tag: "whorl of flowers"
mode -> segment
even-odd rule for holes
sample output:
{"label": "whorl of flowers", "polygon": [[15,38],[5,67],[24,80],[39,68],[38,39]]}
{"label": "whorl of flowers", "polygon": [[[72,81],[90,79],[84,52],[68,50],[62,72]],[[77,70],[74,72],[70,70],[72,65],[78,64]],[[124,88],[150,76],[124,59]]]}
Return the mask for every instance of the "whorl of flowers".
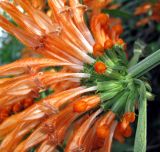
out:
{"label": "whorl of flowers", "polygon": [[[97,14],[93,16],[90,22],[90,29],[86,26],[84,16],[87,6],[80,3],[79,0],[47,0],[52,12],[50,17],[40,10],[32,6],[29,0],[15,0],[15,7],[11,2],[1,1],[0,6],[13,18],[17,25],[10,22],[4,17],[0,15],[0,26],[7,31],[15,36],[26,46],[41,55],[39,58],[25,58],[0,67],[0,104],[1,108],[0,115],[1,122],[0,127],[0,138],[2,141],[0,147],[0,152],[24,152],[36,146],[36,152],[50,152],[56,150],[58,146],[62,145],[65,140],[66,143],[65,152],[79,152],[83,151],[87,152],[97,150],[100,152],[109,152],[111,149],[112,140],[115,139],[121,142],[132,135],[131,123],[135,122],[135,108],[143,106],[143,99],[148,97],[149,99],[151,90],[149,84],[139,79],[141,72],[137,71],[138,67],[129,68],[134,64],[128,61],[125,51],[126,46],[123,40],[119,37],[123,30],[121,25],[111,21],[108,15],[102,14]],[[39,93],[50,88],[55,89],[55,92],[37,102],[32,101],[39,96]],[[64,67],[59,71],[47,67],[56,67],[59,66]],[[24,12],[19,11],[16,5],[22,6]],[[141,123],[146,123],[145,116]],[[141,71],[146,69],[144,67]]]}

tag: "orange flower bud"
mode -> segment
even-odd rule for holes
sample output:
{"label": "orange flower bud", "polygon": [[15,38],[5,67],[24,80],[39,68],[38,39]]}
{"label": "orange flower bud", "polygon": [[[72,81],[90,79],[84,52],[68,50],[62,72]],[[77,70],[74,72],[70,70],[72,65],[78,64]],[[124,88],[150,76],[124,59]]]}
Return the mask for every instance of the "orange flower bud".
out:
{"label": "orange flower bud", "polygon": [[0,112],[0,118],[4,120],[5,119],[8,117],[9,117],[9,111],[6,109],[2,109]]}
{"label": "orange flower bud", "polygon": [[104,49],[102,45],[98,43],[96,43],[93,47],[93,53],[95,57],[100,56],[104,53]]}
{"label": "orange flower bud", "polygon": [[112,48],[114,44],[112,40],[109,39],[105,41],[104,46],[105,49],[111,49]]}
{"label": "orange flower bud", "polygon": [[102,62],[99,61],[95,63],[94,66],[95,71],[99,74],[101,74],[105,73],[106,69],[107,69],[106,65]]}
{"label": "orange flower bud", "polygon": [[114,25],[112,28],[116,33],[118,35],[122,34],[123,30],[122,26],[118,24],[119,25]]}
{"label": "orange flower bud", "polygon": [[21,103],[15,103],[17,104],[13,105],[13,109],[12,109],[14,113],[17,113],[21,111],[22,109],[23,108]]}
{"label": "orange flower bud", "polygon": [[125,119],[123,119],[120,123],[119,121],[118,128],[117,128],[121,133],[125,133],[124,132],[128,126],[129,124],[129,122]]}
{"label": "orange flower bud", "polygon": [[7,110],[9,115],[13,114],[12,113],[12,111],[13,105],[10,105],[6,107],[6,111]]}
{"label": "orange flower bud", "polygon": [[109,20],[109,16],[105,14],[102,13],[98,15],[97,18],[97,19],[101,25],[101,26],[105,26]]}
{"label": "orange flower bud", "polygon": [[116,128],[115,132],[114,133],[114,138],[121,143],[124,143],[125,140],[121,132]]}
{"label": "orange flower bud", "polygon": [[28,99],[24,99],[22,102],[23,107],[26,108],[27,108],[33,104],[33,99],[29,98]]}
{"label": "orange flower bud", "polygon": [[129,124],[123,134],[124,137],[130,137],[132,134],[132,128],[130,126]]}
{"label": "orange flower bud", "polygon": [[123,117],[129,122],[132,123],[135,121],[135,113],[133,112],[129,112],[125,113]]}
{"label": "orange flower bud", "polygon": [[88,105],[87,104],[84,100],[81,100],[77,102],[73,105],[73,108],[74,112],[78,112],[79,113],[84,112],[87,108]]}
{"label": "orange flower bud", "polygon": [[123,38],[122,40],[121,38],[117,40],[117,43],[121,45],[125,45],[124,44]]}
{"label": "orange flower bud", "polygon": [[97,135],[97,137],[105,139],[103,138],[106,138],[109,134],[109,128],[107,126],[103,125],[103,126],[98,127],[96,131]]}

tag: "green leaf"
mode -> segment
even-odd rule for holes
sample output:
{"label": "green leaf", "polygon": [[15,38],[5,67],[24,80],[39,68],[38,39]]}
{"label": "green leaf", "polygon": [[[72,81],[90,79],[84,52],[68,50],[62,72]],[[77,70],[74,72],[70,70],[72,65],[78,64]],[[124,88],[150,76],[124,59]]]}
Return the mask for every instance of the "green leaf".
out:
{"label": "green leaf", "polygon": [[146,89],[144,83],[142,81],[138,81],[140,82],[140,86],[139,93],[140,94],[139,101],[139,115],[136,134],[135,138],[134,151],[135,152],[146,152],[146,145],[147,141],[146,137],[147,123],[147,108],[146,93]]}
{"label": "green leaf", "polygon": [[116,9],[110,10],[106,9],[103,9],[102,12],[105,13],[109,14],[115,17],[122,17],[126,19],[128,19],[132,17],[132,14],[129,13],[121,10]]}
{"label": "green leaf", "polygon": [[14,37],[10,35],[5,39],[3,41],[3,46],[4,47],[0,48],[0,65],[3,64],[10,63],[10,62],[15,60],[19,58],[20,58],[22,47],[23,49],[23,45]]}

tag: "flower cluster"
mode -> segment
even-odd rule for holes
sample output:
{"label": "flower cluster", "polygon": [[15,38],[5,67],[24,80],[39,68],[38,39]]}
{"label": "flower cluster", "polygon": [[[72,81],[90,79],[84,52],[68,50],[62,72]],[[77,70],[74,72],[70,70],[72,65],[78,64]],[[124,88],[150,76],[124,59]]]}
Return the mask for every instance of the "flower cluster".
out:
{"label": "flower cluster", "polygon": [[[29,0],[15,0],[15,5],[9,2],[1,1],[0,6],[13,18],[17,25],[11,23],[4,17],[0,15],[0,26],[15,36],[26,46],[40,55],[39,58],[25,58],[0,67],[0,104],[3,109],[13,106],[7,114],[12,112],[11,116],[7,115],[4,119],[4,113],[1,109],[0,116],[2,120],[0,127],[0,138],[2,141],[0,147],[1,152],[23,152],[35,147],[37,152],[50,152],[55,150],[66,141],[65,152],[78,152],[83,151],[87,152],[95,150],[102,152],[111,151],[112,140],[115,139],[121,142],[132,135],[131,123],[135,122],[135,111],[136,105],[141,105],[142,95],[146,96],[146,94],[151,92],[149,84],[139,79],[139,74],[136,67],[130,70],[128,61],[125,50],[126,49],[124,41],[119,37],[123,30],[119,21],[110,19],[109,15],[103,14],[96,14],[92,16],[90,23],[91,32],[85,23],[84,14],[87,7],[79,2],[79,0],[71,0],[67,1],[61,0],[47,0],[52,12],[50,16],[41,11],[38,6],[32,5]],[[55,89],[53,93],[37,102],[32,103],[35,97],[36,99],[40,93],[50,88]],[[24,12],[21,12],[16,6],[23,8]],[[57,71],[54,67],[61,67],[63,68]],[[40,1],[36,1],[38,5]]]}
{"label": "flower cluster", "polygon": [[146,24],[150,22],[151,21],[153,21],[160,22],[160,15],[159,11],[160,7],[160,1],[158,0],[155,2],[147,2],[136,8],[135,12],[135,16],[136,15],[148,14],[148,16],[144,18],[143,18],[139,21],[137,22],[137,26],[141,26]]}

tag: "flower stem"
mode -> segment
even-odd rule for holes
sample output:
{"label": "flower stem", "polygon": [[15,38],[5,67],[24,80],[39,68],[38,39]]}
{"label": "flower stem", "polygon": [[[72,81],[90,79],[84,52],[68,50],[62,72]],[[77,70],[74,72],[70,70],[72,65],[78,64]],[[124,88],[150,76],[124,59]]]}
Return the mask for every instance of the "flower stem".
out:
{"label": "flower stem", "polygon": [[140,77],[155,67],[160,64],[160,50],[159,50],[155,52],[140,62],[134,66],[130,68],[129,68],[128,72],[130,76],[136,78]]}

